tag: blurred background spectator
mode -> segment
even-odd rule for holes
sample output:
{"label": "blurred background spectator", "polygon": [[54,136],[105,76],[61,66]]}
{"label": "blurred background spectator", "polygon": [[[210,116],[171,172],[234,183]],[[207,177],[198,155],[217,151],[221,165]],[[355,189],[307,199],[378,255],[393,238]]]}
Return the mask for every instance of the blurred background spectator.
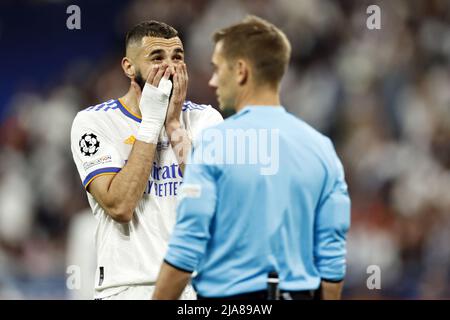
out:
{"label": "blurred background spectator", "polygon": [[[344,298],[390,299],[450,299],[450,2],[446,0],[359,1],[355,0],[182,0],[86,1],[31,1],[2,1],[0,5],[0,35],[2,71],[0,95],[0,299],[53,299],[90,298],[89,285],[91,281],[93,220],[85,210],[89,205],[71,157],[69,133],[73,117],[81,109],[122,95],[126,92],[128,83],[119,65],[124,52],[124,34],[131,26],[143,20],[156,19],[170,24],[179,30],[184,43],[190,77],[188,99],[217,106],[214,93],[206,87],[211,74],[212,32],[251,13],[270,20],[286,32],[293,45],[293,55],[289,71],[283,82],[283,103],[287,109],[331,137],[344,164],[352,200],[352,223],[348,245],[348,266]],[[67,289],[67,266],[80,264],[83,284],[77,293]],[[381,30],[370,30],[366,27],[367,7],[376,3],[381,9]],[[68,30],[66,7],[75,3],[81,8],[81,30]],[[369,290],[366,285],[369,265],[379,266],[381,273],[381,290]]]}

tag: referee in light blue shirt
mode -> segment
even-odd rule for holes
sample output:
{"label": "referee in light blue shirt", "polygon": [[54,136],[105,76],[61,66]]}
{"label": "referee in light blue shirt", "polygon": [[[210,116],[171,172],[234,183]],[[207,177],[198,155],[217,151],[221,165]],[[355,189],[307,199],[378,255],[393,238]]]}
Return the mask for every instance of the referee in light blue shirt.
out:
{"label": "referee in light blue shirt", "polygon": [[[216,91],[220,105],[224,107],[234,106],[237,113],[218,126],[205,130],[191,157],[193,163],[187,165],[178,208],[177,220],[157,282],[153,299],[177,299],[195,271],[192,281],[199,298],[264,299],[340,299],[345,272],[346,236],[350,223],[350,202],[342,166],[329,139],[289,113],[280,105],[279,85],[289,61],[290,45],[284,34],[273,25],[259,18],[251,16],[239,23],[219,31],[214,35],[215,48],[212,60],[215,71],[209,83]],[[236,142],[230,150],[230,139],[234,134],[245,138],[244,163],[235,163],[240,154],[229,154],[239,152]],[[250,160],[255,154],[251,141],[257,146],[258,162]],[[265,152],[270,156],[262,158],[269,161],[260,161]]]}

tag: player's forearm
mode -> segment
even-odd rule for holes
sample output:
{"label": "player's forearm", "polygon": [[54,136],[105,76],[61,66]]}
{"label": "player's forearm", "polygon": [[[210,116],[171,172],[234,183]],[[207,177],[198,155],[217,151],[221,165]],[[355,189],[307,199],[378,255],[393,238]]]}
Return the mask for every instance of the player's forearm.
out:
{"label": "player's forearm", "polygon": [[187,132],[186,129],[182,128],[181,124],[179,120],[172,120],[166,122],[165,128],[176,157],[180,168],[184,174],[185,163],[186,165],[187,158],[191,150],[192,144]]}
{"label": "player's forearm", "polygon": [[340,300],[341,298],[342,289],[343,285],[343,281],[337,282],[331,282],[323,280],[321,282],[321,288],[320,299],[323,300]]}
{"label": "player's forearm", "polygon": [[[136,140],[127,163],[121,171],[113,180],[108,190],[108,197],[115,200],[115,206],[113,207],[125,222],[131,220],[135,209],[145,190],[152,165],[158,139],[160,132],[165,120],[169,101],[169,95],[172,85],[168,78],[167,65],[163,68],[155,67],[150,73],[141,95],[139,107],[142,115],[142,119],[136,135]],[[160,78],[164,73],[164,78]]]}
{"label": "player's forearm", "polygon": [[147,184],[155,153],[157,142],[166,117],[170,92],[173,84],[169,80],[170,73],[166,64],[156,66],[152,67],[143,90],[134,82],[132,82],[132,86],[140,97],[139,102],[139,107],[142,117],[139,127],[136,133],[136,140],[127,161],[127,163],[118,174],[111,179],[104,179],[98,180],[91,186],[89,191],[113,219],[124,224],[132,219],[134,211],[138,202],[142,197]]}
{"label": "player's forearm", "polygon": [[157,145],[136,140],[126,164],[118,174],[113,178],[108,190],[106,203],[108,207],[107,211],[116,221],[123,222],[129,222],[132,218],[134,211],[146,188],[152,165]]}
{"label": "player's forearm", "polygon": [[191,273],[182,271],[175,268],[164,262],[163,263],[156,283],[156,287],[152,299],[157,300],[174,300],[179,299],[184,289],[188,283],[191,277]]}

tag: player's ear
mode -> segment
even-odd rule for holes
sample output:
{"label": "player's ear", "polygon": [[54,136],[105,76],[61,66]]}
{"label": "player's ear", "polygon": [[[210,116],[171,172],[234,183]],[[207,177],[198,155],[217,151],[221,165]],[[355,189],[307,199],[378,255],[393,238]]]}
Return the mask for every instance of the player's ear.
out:
{"label": "player's ear", "polygon": [[247,83],[249,75],[249,66],[247,62],[245,60],[239,59],[236,63],[236,69],[237,81],[239,85],[243,85]]}
{"label": "player's ear", "polygon": [[124,57],[121,62],[122,68],[126,76],[131,79],[134,79],[136,75],[135,67],[128,57]]}

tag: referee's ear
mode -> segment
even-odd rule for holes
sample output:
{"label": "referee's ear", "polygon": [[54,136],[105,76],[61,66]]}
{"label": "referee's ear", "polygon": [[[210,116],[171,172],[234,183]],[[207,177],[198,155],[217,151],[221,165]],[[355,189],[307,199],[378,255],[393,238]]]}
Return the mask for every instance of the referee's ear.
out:
{"label": "referee's ear", "polygon": [[248,82],[249,78],[249,64],[246,60],[240,59],[238,59],[236,65],[236,71],[237,81],[239,85],[244,85]]}
{"label": "referee's ear", "polygon": [[121,62],[121,65],[124,72],[126,76],[130,79],[134,79],[136,75],[135,67],[128,57],[124,57]]}

